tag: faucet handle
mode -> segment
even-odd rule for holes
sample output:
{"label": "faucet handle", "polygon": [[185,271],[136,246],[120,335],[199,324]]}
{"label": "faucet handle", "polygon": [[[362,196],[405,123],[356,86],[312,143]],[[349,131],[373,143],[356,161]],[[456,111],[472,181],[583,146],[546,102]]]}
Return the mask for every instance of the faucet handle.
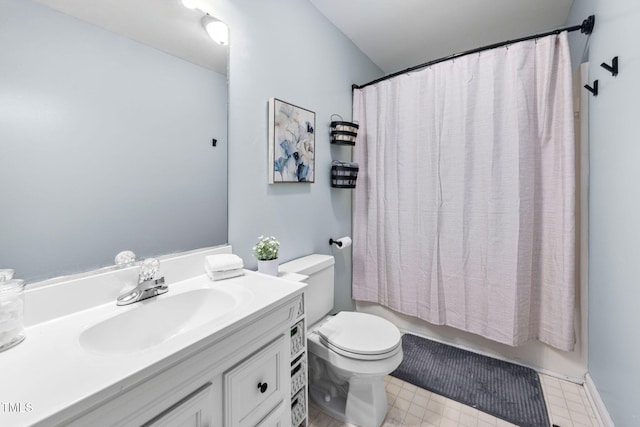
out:
{"label": "faucet handle", "polygon": [[138,285],[146,281],[153,279],[155,275],[158,271],[160,266],[160,262],[155,258],[147,258],[141,263],[139,272]]}
{"label": "faucet handle", "polygon": [[122,251],[117,254],[115,258],[115,262],[117,266],[127,267],[136,261],[136,256],[134,252],[126,250],[127,251]]}

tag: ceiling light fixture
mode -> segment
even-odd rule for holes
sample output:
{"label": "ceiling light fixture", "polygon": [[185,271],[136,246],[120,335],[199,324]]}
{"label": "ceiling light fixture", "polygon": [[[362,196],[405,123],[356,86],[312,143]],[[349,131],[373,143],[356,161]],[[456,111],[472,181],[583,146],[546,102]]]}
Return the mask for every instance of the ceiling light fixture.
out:
{"label": "ceiling light fixture", "polygon": [[229,37],[228,34],[228,28],[225,23],[214,18],[209,15],[205,15],[201,21],[202,25],[209,35],[213,41],[221,45],[227,45]]}
{"label": "ceiling light fixture", "polygon": [[198,3],[197,0],[181,0],[184,7],[185,7],[189,9],[196,9],[198,8],[197,3]]}

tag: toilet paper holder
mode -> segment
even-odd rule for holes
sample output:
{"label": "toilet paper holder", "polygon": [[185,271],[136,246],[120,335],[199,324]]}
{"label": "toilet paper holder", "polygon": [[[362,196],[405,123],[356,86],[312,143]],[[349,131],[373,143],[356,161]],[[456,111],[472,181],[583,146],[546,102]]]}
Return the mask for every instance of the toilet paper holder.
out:
{"label": "toilet paper holder", "polygon": [[331,238],[329,240],[329,245],[331,245],[336,244],[338,247],[342,247],[342,242],[338,240],[335,240]]}
{"label": "toilet paper holder", "polygon": [[351,246],[351,238],[347,236],[337,239],[330,238],[329,240],[329,244],[330,246],[334,244],[339,248],[342,249],[343,247],[347,247]]}

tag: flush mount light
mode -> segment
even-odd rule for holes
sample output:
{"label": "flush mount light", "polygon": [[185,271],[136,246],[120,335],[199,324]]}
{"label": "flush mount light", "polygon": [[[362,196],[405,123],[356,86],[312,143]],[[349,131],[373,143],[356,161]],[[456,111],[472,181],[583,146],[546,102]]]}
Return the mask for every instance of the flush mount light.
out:
{"label": "flush mount light", "polygon": [[201,21],[202,25],[209,35],[213,41],[221,45],[228,45],[228,28],[225,23],[214,18],[209,15],[205,15]]}
{"label": "flush mount light", "polygon": [[194,9],[198,8],[197,4],[197,0],[181,0],[183,6],[189,9]]}

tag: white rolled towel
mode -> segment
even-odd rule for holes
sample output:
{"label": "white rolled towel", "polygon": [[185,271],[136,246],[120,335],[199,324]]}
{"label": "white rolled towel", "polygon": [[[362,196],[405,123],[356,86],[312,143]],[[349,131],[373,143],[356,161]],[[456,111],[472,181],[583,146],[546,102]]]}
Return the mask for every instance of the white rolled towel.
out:
{"label": "white rolled towel", "polygon": [[207,256],[205,260],[205,270],[208,272],[219,272],[231,270],[241,269],[244,267],[243,260],[238,256],[234,254],[219,254],[215,255]]}

